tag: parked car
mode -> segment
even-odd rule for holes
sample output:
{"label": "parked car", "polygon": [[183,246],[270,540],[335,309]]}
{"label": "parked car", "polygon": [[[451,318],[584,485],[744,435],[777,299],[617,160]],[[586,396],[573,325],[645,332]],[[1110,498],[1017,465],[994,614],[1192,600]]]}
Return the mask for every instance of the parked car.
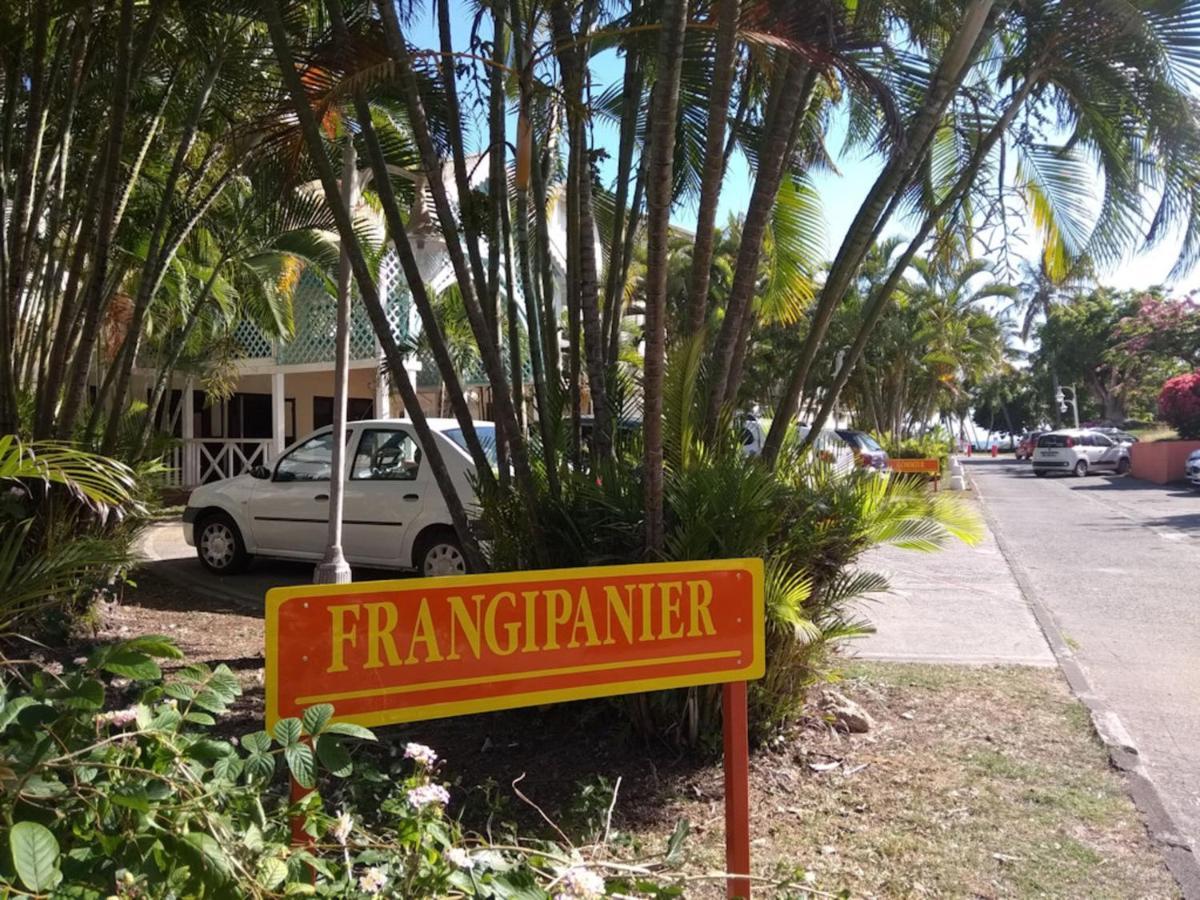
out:
{"label": "parked car", "polygon": [[1200,490],[1200,449],[1191,452],[1187,458],[1185,470],[1188,481],[1196,490]]}
{"label": "parked car", "polygon": [[[426,575],[462,574],[466,571],[463,553],[440,491],[427,464],[411,422],[400,418],[347,422],[343,525],[343,549],[349,563],[381,568],[416,569]],[[258,466],[250,473],[208,484],[193,491],[183,514],[184,536],[208,571],[224,575],[242,570],[254,556],[317,561],[322,558],[327,541],[329,484],[332,462],[332,428],[326,427],[287,448],[272,467]],[[457,491],[469,508],[476,502],[472,479],[475,469],[456,419],[428,420]],[[495,430],[491,422],[477,422],[475,427],[495,466]]]}
{"label": "parked car", "polygon": [[[837,475],[849,475],[856,466],[854,448],[834,430],[826,428],[820,431],[813,443],[813,450],[817,459],[831,465]],[[806,437],[812,430],[808,425],[799,425],[798,429],[800,438]]]}
{"label": "parked car", "polygon": [[1018,460],[1031,460],[1037,445],[1037,441],[1040,436],[1046,432],[1039,431],[1033,431],[1024,435],[1018,443],[1015,452],[1015,458]]}
{"label": "parked car", "polygon": [[885,471],[890,467],[890,461],[887,451],[869,434],[862,431],[843,429],[837,429],[836,434],[851,446],[856,460],[860,466]]}
{"label": "parked car", "polygon": [[1106,426],[1102,426],[1091,429],[1105,435],[1116,442],[1128,444],[1135,443],[1139,440],[1136,436],[1124,430],[1113,427]]}
{"label": "parked car", "polygon": [[1040,436],[1033,457],[1033,468],[1035,476],[1042,477],[1050,473],[1071,474],[1081,477],[1092,471],[1111,471],[1122,475],[1128,472],[1130,465],[1129,445],[1113,441],[1107,435],[1091,429],[1052,431]]}

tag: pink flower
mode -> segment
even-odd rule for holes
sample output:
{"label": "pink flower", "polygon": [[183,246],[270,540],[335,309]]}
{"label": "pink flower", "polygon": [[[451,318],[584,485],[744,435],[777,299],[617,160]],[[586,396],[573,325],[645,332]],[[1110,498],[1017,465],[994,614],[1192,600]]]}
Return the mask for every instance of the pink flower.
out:
{"label": "pink flower", "polygon": [[98,714],[95,718],[97,724],[104,725],[110,725],[115,728],[122,728],[136,722],[137,717],[137,713],[136,709],[131,707],[123,710],[117,710],[109,711]]}

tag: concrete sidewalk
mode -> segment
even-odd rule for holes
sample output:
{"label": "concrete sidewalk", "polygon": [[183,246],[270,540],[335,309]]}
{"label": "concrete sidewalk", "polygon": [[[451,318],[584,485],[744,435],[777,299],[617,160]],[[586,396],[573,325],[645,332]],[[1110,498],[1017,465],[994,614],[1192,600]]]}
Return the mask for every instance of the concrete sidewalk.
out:
{"label": "concrete sidewalk", "polygon": [[860,613],[876,627],[877,633],[850,645],[848,653],[863,659],[956,664],[1009,664],[1051,667],[1057,663],[987,524],[982,541],[972,547],[956,540],[941,551],[929,553],[886,547],[871,550],[861,560],[858,567],[886,575],[891,584],[891,592],[860,605]]}

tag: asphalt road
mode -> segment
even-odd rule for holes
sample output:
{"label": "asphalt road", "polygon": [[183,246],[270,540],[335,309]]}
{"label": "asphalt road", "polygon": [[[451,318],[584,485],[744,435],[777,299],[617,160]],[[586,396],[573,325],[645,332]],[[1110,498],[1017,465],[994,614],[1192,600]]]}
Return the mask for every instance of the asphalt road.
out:
{"label": "asphalt road", "polygon": [[1174,823],[1176,834],[1160,836],[1189,845],[1193,854],[1200,852],[1200,494],[1183,485],[1159,486],[1146,482],[1108,476],[1034,478],[1028,463],[977,458],[966,462],[1002,548],[1030,600],[1048,611],[1101,707],[1108,707],[1110,730],[1124,730]]}

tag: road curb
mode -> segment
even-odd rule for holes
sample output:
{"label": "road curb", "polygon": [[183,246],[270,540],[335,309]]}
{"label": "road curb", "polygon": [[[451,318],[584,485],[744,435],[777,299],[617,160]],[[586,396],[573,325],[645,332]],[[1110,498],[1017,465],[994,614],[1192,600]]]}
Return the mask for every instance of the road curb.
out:
{"label": "road curb", "polygon": [[1007,541],[1001,534],[988,502],[980,491],[973,475],[968,474],[969,480],[983,512],[985,520],[1017,584],[1045,637],[1071,690],[1089,711],[1094,729],[1108,751],[1111,763],[1126,776],[1130,794],[1142,815],[1153,842],[1162,854],[1169,870],[1188,900],[1200,900],[1200,862],[1188,843],[1183,830],[1168,811],[1157,787],[1147,775],[1136,747],[1117,714],[1096,694],[1052,614],[1040,600],[1037,592]]}

